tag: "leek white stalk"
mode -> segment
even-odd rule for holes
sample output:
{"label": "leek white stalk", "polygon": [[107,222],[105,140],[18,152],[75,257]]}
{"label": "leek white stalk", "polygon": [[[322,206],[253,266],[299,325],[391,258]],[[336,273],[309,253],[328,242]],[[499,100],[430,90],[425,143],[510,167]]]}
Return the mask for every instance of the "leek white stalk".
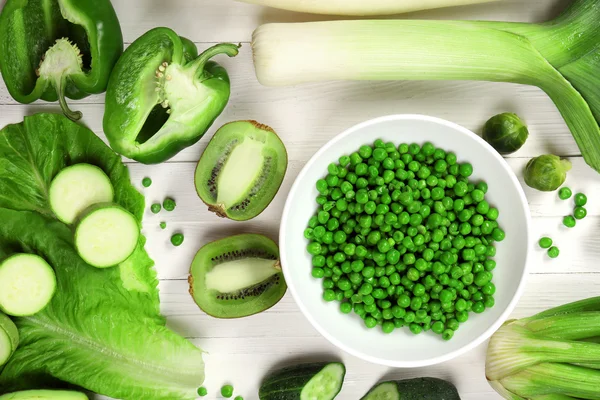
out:
{"label": "leek white stalk", "polygon": [[595,342],[600,335],[600,296],[549,310],[532,317],[519,320],[508,321],[494,334],[489,343],[486,364],[486,376],[492,387],[506,399],[553,400],[600,399],[600,344]]}
{"label": "leek white stalk", "polygon": [[472,80],[508,82],[538,86],[552,98],[568,125],[587,163],[600,172],[600,0],[577,0],[565,13],[555,20],[545,24],[461,21],[364,20],[262,25],[254,32],[252,45],[257,78],[263,84],[269,86],[293,85],[308,82],[331,80]]}
{"label": "leek white stalk", "polygon": [[499,0],[240,0],[244,2],[292,11],[317,14],[337,15],[360,16],[390,15],[421,10],[490,2]]}

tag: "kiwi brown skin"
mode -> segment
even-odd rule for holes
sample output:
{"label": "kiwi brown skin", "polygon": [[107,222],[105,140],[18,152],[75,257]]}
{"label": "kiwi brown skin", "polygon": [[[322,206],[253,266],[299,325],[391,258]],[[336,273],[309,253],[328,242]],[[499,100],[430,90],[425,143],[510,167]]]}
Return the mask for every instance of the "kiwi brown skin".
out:
{"label": "kiwi brown skin", "polygon": [[188,280],[190,294],[198,306],[207,314],[216,318],[227,319],[241,318],[259,313],[268,309],[278,303],[285,293],[287,289],[282,271],[247,289],[259,288],[266,285],[266,289],[262,289],[262,293],[255,295],[247,295],[236,293],[222,293],[204,288],[204,281],[205,274],[220,263],[246,257],[255,257],[275,260],[274,268],[282,270],[278,260],[279,256],[278,247],[271,239],[259,234],[241,234],[214,241],[202,247],[198,252],[192,263]]}
{"label": "kiwi brown skin", "polygon": [[[221,204],[214,204],[207,201],[200,190],[199,182],[197,181],[195,176],[195,188],[197,194],[203,203],[207,206],[209,211],[215,213],[218,217],[231,219],[237,221],[244,221],[252,219],[261,214],[270,204],[277,194],[280,188],[287,171],[288,152],[283,143],[273,128],[265,124],[260,123],[255,120],[241,120],[227,123],[217,130],[207,145],[207,149],[210,148],[212,142],[218,140],[219,131],[233,124],[240,123],[247,123],[251,125],[255,128],[262,131],[268,132],[276,137],[281,144],[281,148],[279,150],[282,154],[285,161],[285,165],[279,173],[281,174],[281,178],[276,188],[268,202],[254,212],[246,216],[240,215],[237,213],[230,212]],[[197,175],[201,165],[203,153],[196,165],[196,171],[194,175]]]}

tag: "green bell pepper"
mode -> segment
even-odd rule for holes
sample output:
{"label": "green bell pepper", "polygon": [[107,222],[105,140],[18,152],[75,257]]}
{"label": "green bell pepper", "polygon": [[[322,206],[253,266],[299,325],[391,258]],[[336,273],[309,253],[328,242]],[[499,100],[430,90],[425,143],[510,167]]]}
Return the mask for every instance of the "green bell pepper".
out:
{"label": "green bell pepper", "polygon": [[110,0],[8,0],[0,15],[0,70],[7,87],[12,97],[19,102],[27,104],[39,99],[50,101],[58,100],[65,115],[73,120],[81,119],[81,113],[71,111],[64,98],[81,99],[91,94],[102,93],[106,88],[111,71],[123,51],[123,39],[118,19]]}
{"label": "green bell pepper", "polygon": [[146,164],[160,163],[170,158],[183,149],[197,142],[204,134],[227,105],[230,93],[230,84],[226,69],[209,59],[218,54],[226,54],[231,57],[238,54],[239,45],[223,43],[211,47],[198,56],[194,45],[188,40],[180,37],[169,28],[156,28],[147,32],[130,45],[119,60],[110,78],[106,96],[106,105],[103,124],[105,133],[113,150],[127,157]]}

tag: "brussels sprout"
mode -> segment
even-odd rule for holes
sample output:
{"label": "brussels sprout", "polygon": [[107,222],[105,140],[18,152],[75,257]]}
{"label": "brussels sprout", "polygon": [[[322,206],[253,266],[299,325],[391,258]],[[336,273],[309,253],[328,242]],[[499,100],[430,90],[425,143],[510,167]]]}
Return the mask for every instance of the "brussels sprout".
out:
{"label": "brussels sprout", "polygon": [[531,159],[526,166],[524,177],[527,185],[535,189],[542,191],[552,191],[556,190],[565,182],[567,173],[572,167],[571,163],[567,160],[561,160],[557,155],[544,155]]}
{"label": "brussels sprout", "polygon": [[488,120],[484,126],[483,131],[483,138],[501,154],[509,154],[515,152],[523,146],[529,135],[528,128],[520,118],[515,113],[504,113],[495,116]]}

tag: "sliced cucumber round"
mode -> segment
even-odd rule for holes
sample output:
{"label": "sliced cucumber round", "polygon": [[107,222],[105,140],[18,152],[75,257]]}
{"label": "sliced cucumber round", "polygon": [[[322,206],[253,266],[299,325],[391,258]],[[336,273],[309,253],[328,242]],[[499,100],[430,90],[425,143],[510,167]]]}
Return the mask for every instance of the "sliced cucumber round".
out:
{"label": "sliced cucumber round", "polygon": [[6,394],[0,396],[0,400],[88,400],[88,397],[84,394],[79,392],[58,390],[27,390],[29,391],[24,391]]}
{"label": "sliced cucumber round", "polygon": [[6,363],[10,358],[16,349],[18,345],[19,341],[19,336],[17,328],[10,318],[4,314],[0,312],[0,367]]}
{"label": "sliced cucumber round", "polygon": [[124,261],[133,253],[138,243],[140,228],[134,216],[122,207],[112,204],[102,204],[94,206],[85,213],[77,226],[75,233],[75,246],[81,258],[89,264],[98,268],[105,268],[115,266]]}
{"label": "sliced cucumber round", "polygon": [[94,165],[82,163],[65,168],[58,173],[51,183],[49,191],[49,197],[50,207],[59,220],[67,224],[71,224],[76,221],[77,217],[84,211],[94,204],[112,202],[114,197],[114,189],[109,178],[102,169]]}
{"label": "sliced cucumber round", "polygon": [[23,254],[19,253],[9,257],[0,264],[0,310],[11,316],[29,316],[35,314],[45,308],[50,302],[56,290],[56,278],[53,268],[42,258],[33,254]]}
{"label": "sliced cucumber round", "polygon": [[334,400],[342,388],[346,370],[344,365],[340,363],[335,362],[333,363],[318,363],[302,364],[289,367],[280,370],[267,377],[261,386],[259,392],[259,400]]}

